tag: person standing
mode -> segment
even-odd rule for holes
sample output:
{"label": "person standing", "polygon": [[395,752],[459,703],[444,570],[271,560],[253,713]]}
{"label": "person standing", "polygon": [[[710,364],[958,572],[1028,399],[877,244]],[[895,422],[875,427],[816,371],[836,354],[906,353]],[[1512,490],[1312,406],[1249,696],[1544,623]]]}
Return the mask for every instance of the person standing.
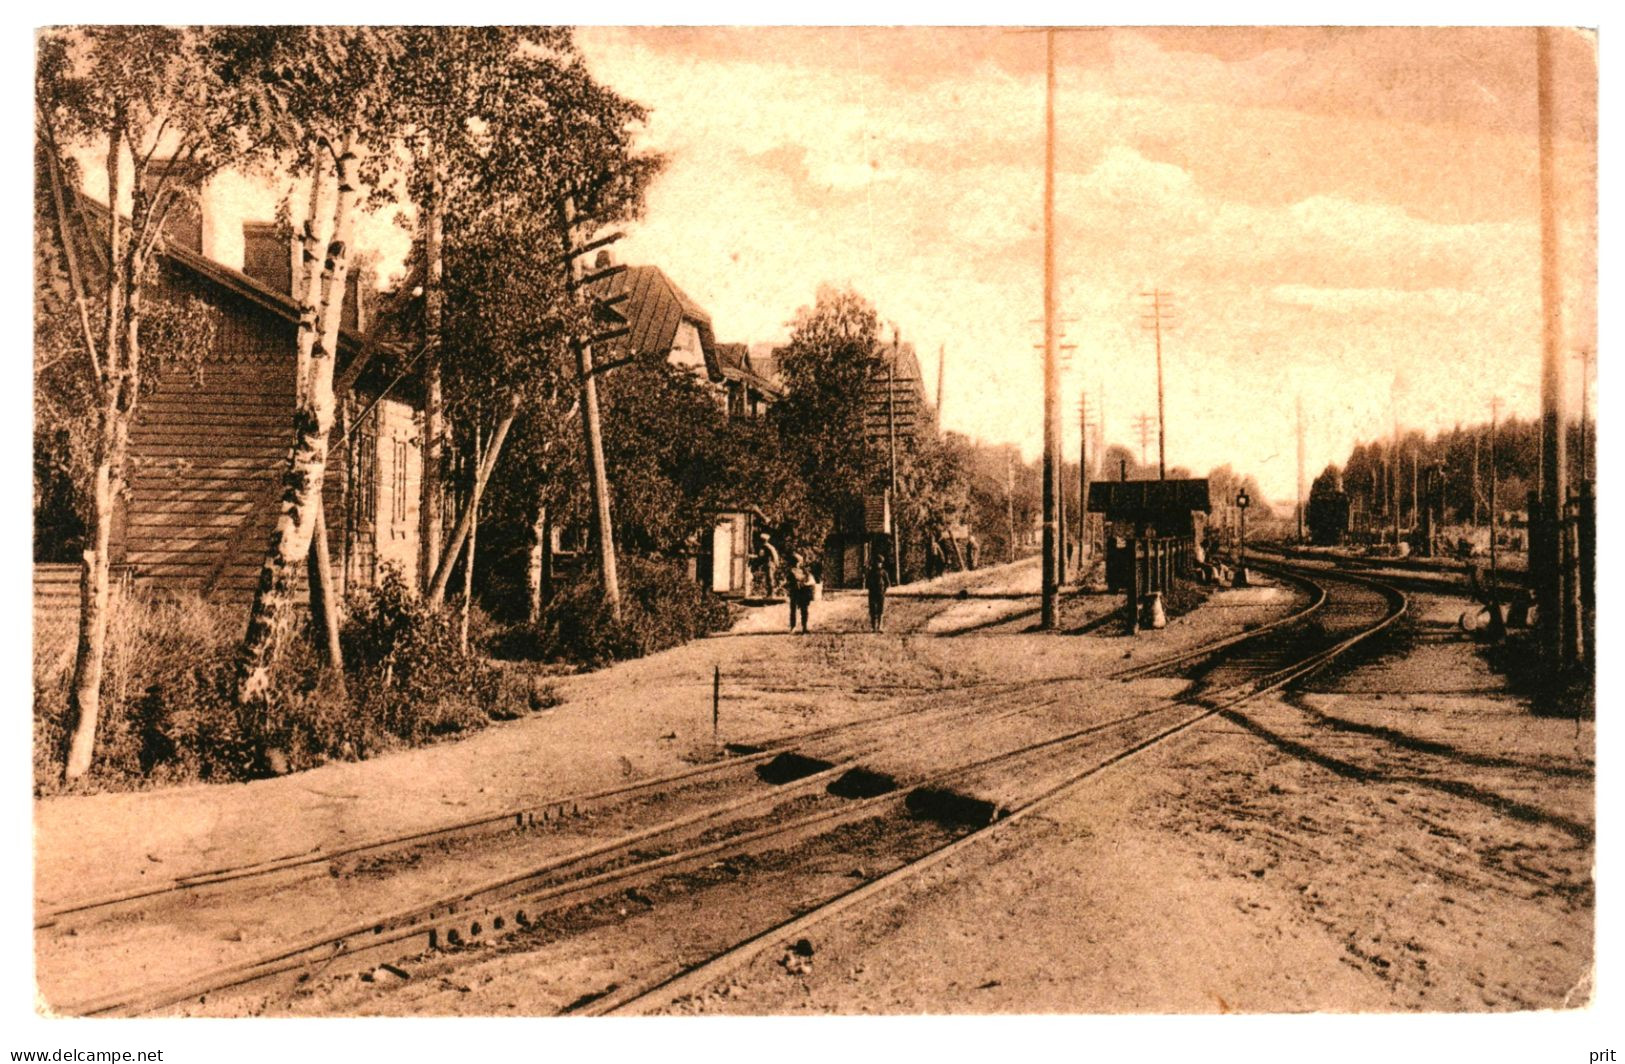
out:
{"label": "person standing", "polygon": [[791,552],[788,573],[788,593],[790,614],[789,625],[791,632],[795,630],[798,614],[803,634],[809,631],[809,611],[814,592],[812,575],[801,552]]}
{"label": "person standing", "polygon": [[890,583],[890,574],[883,551],[873,550],[871,554],[865,580],[868,599],[870,631],[877,632],[882,631],[886,596]]}

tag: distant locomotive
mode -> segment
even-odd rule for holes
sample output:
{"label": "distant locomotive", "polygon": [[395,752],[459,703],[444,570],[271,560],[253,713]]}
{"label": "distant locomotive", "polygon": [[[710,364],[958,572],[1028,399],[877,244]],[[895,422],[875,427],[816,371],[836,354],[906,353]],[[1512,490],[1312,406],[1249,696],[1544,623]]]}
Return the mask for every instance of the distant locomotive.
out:
{"label": "distant locomotive", "polygon": [[1340,544],[1346,539],[1350,526],[1350,502],[1348,494],[1339,490],[1311,496],[1307,507],[1306,522],[1310,541],[1316,545],[1331,546]]}
{"label": "distant locomotive", "polygon": [[1309,539],[1314,545],[1331,546],[1340,544],[1346,540],[1351,526],[1351,508],[1350,497],[1343,489],[1341,473],[1333,466],[1329,466],[1313,483],[1305,516]]}

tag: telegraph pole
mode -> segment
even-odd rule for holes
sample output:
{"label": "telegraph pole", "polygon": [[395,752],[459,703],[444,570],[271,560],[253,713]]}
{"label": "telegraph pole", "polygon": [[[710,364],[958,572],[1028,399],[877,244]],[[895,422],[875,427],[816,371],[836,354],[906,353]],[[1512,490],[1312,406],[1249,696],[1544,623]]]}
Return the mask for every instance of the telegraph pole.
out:
{"label": "telegraph pole", "polygon": [[1166,479],[1164,392],[1161,334],[1165,325],[1171,328],[1173,323],[1168,320],[1172,312],[1171,295],[1154,288],[1151,292],[1141,294],[1151,300],[1149,314],[1142,317],[1142,326],[1148,328],[1153,332],[1155,340],[1158,403],[1157,414],[1159,453],[1159,479]]}
{"label": "telegraph pole", "polygon": [[892,356],[887,366],[887,400],[890,510],[892,541],[893,583],[899,585],[902,581],[902,575],[900,555],[900,536],[897,494],[896,414],[895,407],[895,368],[900,345],[899,333],[894,324]]}
{"label": "telegraph pole", "polygon": [[1499,606],[1495,594],[1497,578],[1497,465],[1496,460],[1498,428],[1498,412],[1502,401],[1499,396],[1491,398],[1491,421],[1489,447],[1489,485],[1488,496],[1490,547],[1490,577],[1487,589],[1491,597],[1492,624],[1499,628],[1498,614]]}
{"label": "telegraph pole", "polygon": [[1543,638],[1549,664],[1557,668],[1566,663],[1565,630],[1573,623],[1570,607],[1570,583],[1564,548],[1567,474],[1564,406],[1565,362],[1562,351],[1561,302],[1556,211],[1557,190],[1553,144],[1553,100],[1550,27],[1536,27],[1536,45],[1541,253],[1541,301],[1543,316],[1543,353],[1541,383],[1542,431],[1540,494],[1540,564],[1534,572]]}
{"label": "telegraph pole", "polygon": [[1060,452],[1059,370],[1057,346],[1054,205],[1055,191],[1055,30],[1051,28],[1045,31],[1046,49],[1045,166],[1043,197],[1044,225],[1044,422],[1043,551],[1042,594],[1040,628],[1053,631],[1057,623],[1057,596],[1061,567],[1061,546],[1057,519]]}
{"label": "telegraph pole", "polygon": [[[593,337],[572,339],[577,365],[586,460],[592,485],[593,511],[603,592],[612,616],[617,622],[622,617],[610,498],[603,449],[596,380],[599,370],[594,366],[593,341],[616,336],[616,332]],[[576,262],[578,258],[619,238],[619,233],[577,246],[574,237],[574,227],[580,222],[573,197],[566,197],[560,209],[563,223],[563,260],[568,291],[573,295],[592,279],[582,277]]]}

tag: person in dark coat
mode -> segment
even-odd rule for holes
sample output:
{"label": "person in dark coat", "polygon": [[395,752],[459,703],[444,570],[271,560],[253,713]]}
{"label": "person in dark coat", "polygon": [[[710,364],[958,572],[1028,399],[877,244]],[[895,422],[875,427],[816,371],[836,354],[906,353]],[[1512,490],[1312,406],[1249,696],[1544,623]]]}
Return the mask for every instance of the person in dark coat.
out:
{"label": "person in dark coat", "polygon": [[886,594],[890,584],[890,576],[884,554],[877,550],[871,553],[870,562],[865,575],[865,583],[868,599],[870,630],[878,633],[883,627]]}
{"label": "person in dark coat", "polygon": [[789,623],[790,630],[794,631],[798,615],[803,633],[809,631],[809,608],[814,595],[813,576],[802,554],[794,551],[791,555],[787,574],[789,597],[790,618]]}

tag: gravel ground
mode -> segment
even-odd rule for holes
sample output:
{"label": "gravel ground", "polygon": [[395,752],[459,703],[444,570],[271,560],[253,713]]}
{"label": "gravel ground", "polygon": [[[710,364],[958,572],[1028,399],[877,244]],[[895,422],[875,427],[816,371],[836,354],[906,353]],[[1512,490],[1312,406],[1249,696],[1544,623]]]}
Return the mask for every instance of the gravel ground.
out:
{"label": "gravel ground", "polygon": [[965,853],[883,906],[824,927],[816,945],[823,963],[805,975],[760,962],[709,997],[681,1005],[678,1011],[742,1013],[964,1012],[1458,1012],[1580,1008],[1592,996],[1594,771],[1591,723],[1533,718],[1522,703],[1501,693],[1472,646],[1446,634],[1459,599],[1419,597],[1405,651],[1206,723],[1037,818],[1017,824],[994,845]]}
{"label": "gravel ground", "polygon": [[[941,865],[883,904],[833,921],[815,934],[816,958],[793,973],[770,957],[681,1011],[730,1014],[983,1013],[1470,1012],[1578,1008],[1591,1001],[1594,952],[1594,758],[1592,724],[1532,717],[1450,627],[1466,603],[1447,596],[1417,596],[1402,651],[1206,724],[1111,771],[1068,800]],[[710,670],[723,669],[722,740],[761,737],[875,713],[900,698],[1011,681],[1078,684],[1123,666],[1284,614],[1303,599],[1279,587],[1221,592],[1159,633],[1059,636],[1029,633],[1037,567],[1029,562],[894,592],[885,635],[868,634],[862,594],[837,593],[814,605],[812,635],[786,635],[782,605],[753,609],[731,633],[611,669],[557,681],[562,705],[459,742],[247,785],[48,799],[34,802],[37,904],[92,896],[206,868],[429,827],[530,802],[679,770],[712,755]],[[1075,629],[1117,607],[1106,595],[1068,598],[1062,617]],[[1134,698],[1176,691],[1178,681],[1151,679],[1134,683]],[[453,986],[462,1015],[526,1010],[488,1007]],[[522,978],[493,973],[509,1002],[522,1001]]]}

